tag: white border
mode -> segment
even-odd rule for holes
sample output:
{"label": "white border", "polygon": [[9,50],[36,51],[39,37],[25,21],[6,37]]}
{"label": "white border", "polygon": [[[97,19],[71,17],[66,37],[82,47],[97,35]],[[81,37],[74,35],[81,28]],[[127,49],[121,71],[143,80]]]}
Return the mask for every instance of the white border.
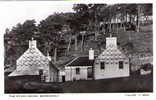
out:
{"label": "white border", "polygon": [[[4,49],[3,44],[4,46],[3,39],[3,35],[4,34],[0,33],[0,44],[1,48],[0,52],[0,56],[2,60],[0,60],[1,67],[0,68],[0,74],[1,78],[0,79],[0,86],[1,92],[0,90],[1,95],[1,99],[8,100],[16,100],[14,99],[21,100],[28,100],[28,99],[32,100],[36,99],[47,100],[51,99],[62,100],[73,100],[73,99],[77,100],[81,99],[88,100],[92,99],[93,100],[97,99],[102,100],[106,99],[119,100],[123,99],[130,100],[132,99],[141,100],[139,99],[143,100],[147,99],[154,100],[154,99],[156,96],[155,91],[152,93],[145,93],[146,94],[150,95],[148,96],[143,96],[144,93],[90,93],[79,94],[75,93],[69,94],[71,93],[62,94],[64,93],[58,94],[53,94],[53,96],[57,95],[57,97],[41,97],[43,98],[35,97],[11,97],[10,98],[11,94],[4,94],[4,59]],[[0,1],[0,6],[2,2],[3,3],[13,3],[22,5],[31,4],[40,4],[40,3],[44,5],[44,4],[48,2],[49,4],[52,3],[68,4],[69,3],[105,3],[109,4],[116,3],[153,3],[153,39],[154,51],[153,49],[154,55],[154,62],[153,60],[154,68],[154,76],[153,80],[155,77],[155,71],[156,71],[155,67],[156,63],[155,58],[155,52],[154,52],[156,49],[155,43],[156,43],[155,33],[155,29],[156,25],[155,24],[156,20],[155,10],[156,9],[155,0],[82,0],[80,1],[25,1],[19,2],[21,1],[16,2],[14,1],[10,2]],[[20,96],[25,95],[40,95],[38,94],[17,94]],[[154,88],[153,90],[155,90],[155,85],[154,85],[155,81],[154,79],[154,84],[153,82]],[[3,12],[0,13],[3,14]],[[15,94],[14,94],[15,96],[17,95]],[[49,94],[44,94],[47,95]],[[135,95],[137,96],[132,96]]]}

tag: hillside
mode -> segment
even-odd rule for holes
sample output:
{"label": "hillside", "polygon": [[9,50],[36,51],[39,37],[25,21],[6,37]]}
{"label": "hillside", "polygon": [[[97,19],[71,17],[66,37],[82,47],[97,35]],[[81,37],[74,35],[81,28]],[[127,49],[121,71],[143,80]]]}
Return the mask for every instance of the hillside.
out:
{"label": "hillside", "polygon": [[[142,54],[143,56],[147,54],[145,53],[150,53],[152,56],[153,52],[153,35],[152,26],[151,24],[149,25],[141,26],[140,32],[128,31],[125,32],[122,30],[119,31],[118,34],[114,34],[116,37],[117,35],[118,47],[120,49],[128,55],[131,54],[138,55]],[[62,62],[63,63],[67,61],[72,57],[79,56],[88,55],[88,51],[91,47],[92,48],[95,50],[95,55],[97,55],[102,52],[105,48],[105,38],[109,35],[99,35],[99,37],[98,41],[96,41],[93,39],[89,37],[87,38],[89,39],[85,40],[84,47],[85,47],[83,51],[81,51],[80,44],[81,46],[81,41],[78,42],[78,49],[76,52],[74,49],[74,44],[72,44],[70,52],[65,56],[59,57],[58,63]]]}
{"label": "hillside", "polygon": [[153,51],[153,38],[152,25],[148,25],[144,26],[141,26],[141,28],[140,32],[130,32],[132,31],[128,32],[120,32],[120,34],[118,36],[118,40],[121,45],[121,46],[125,47],[124,46],[127,42],[131,42],[132,43],[134,48],[134,52],[144,52],[150,50],[151,54]]}
{"label": "hillside", "polygon": [[[124,32],[123,30],[119,30],[118,35],[117,33],[113,33],[112,32],[113,36],[117,36],[118,46],[118,48],[122,50],[123,52],[129,56],[131,54],[136,56],[137,55],[146,55],[148,52],[151,56],[153,53],[153,37],[152,24],[148,24],[140,27],[140,32],[128,31]],[[88,51],[91,47],[92,48],[95,50],[95,55],[99,55],[105,48],[105,38],[109,36],[109,34],[100,34],[95,42],[94,37],[94,35],[89,35],[85,37],[84,41],[83,50],[81,50],[81,38],[82,37],[78,38],[78,46],[77,44],[78,50],[75,51],[75,47],[74,40],[72,40],[71,47],[69,52],[66,52],[66,47],[67,49],[68,44],[63,44],[59,47],[64,47],[63,52],[61,53],[58,52],[57,63],[56,61],[56,66],[61,66],[65,63],[69,61],[75,57],[80,56],[88,55]],[[6,69],[6,72],[9,72],[14,70],[15,68],[16,58],[17,58],[25,51],[28,44],[28,41],[26,47],[24,44],[24,48],[22,47],[17,46],[16,48],[11,48],[14,49],[18,48],[16,49],[18,50],[14,51],[16,53],[10,52],[7,57],[6,55],[5,61],[7,64],[7,61],[11,60],[12,64],[9,68],[9,65]],[[44,48],[38,43],[39,50],[41,47],[41,51],[46,55],[46,53],[42,51],[46,50],[46,48]],[[52,57],[53,59],[53,52],[51,52]],[[8,44],[6,45],[5,43],[5,46],[9,46]],[[69,38],[68,36],[67,38]]]}

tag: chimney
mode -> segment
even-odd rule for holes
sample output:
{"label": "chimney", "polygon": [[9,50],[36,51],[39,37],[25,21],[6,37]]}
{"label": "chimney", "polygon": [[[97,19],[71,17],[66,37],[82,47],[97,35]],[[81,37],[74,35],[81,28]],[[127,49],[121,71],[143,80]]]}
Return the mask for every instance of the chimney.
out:
{"label": "chimney", "polygon": [[37,46],[36,39],[35,41],[32,37],[32,40],[29,40],[29,48],[36,48],[37,47],[36,44]]}
{"label": "chimney", "polygon": [[109,38],[108,36],[106,39],[106,48],[110,47],[114,47],[117,48],[117,38],[116,37],[112,37],[111,34]]}
{"label": "chimney", "polygon": [[91,48],[90,47],[89,54],[89,60],[94,60],[94,50]]}

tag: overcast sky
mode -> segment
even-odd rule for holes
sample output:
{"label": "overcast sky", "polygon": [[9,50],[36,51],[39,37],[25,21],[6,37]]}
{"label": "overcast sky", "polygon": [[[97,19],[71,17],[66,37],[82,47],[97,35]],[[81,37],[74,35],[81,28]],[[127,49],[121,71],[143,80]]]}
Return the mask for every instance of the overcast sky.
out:
{"label": "overcast sky", "polygon": [[25,20],[30,19],[34,19],[38,22],[44,19],[55,12],[73,12],[72,7],[72,3],[68,3],[54,2],[0,2],[0,34],[4,34],[6,28],[8,28],[10,29],[18,23],[23,23]]}

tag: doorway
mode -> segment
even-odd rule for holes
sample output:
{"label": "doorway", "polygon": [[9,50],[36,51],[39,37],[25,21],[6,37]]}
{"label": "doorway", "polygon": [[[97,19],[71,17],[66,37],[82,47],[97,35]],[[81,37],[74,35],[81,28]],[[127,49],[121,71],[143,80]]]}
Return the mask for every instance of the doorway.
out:
{"label": "doorway", "polygon": [[93,72],[92,68],[88,68],[87,71],[87,73],[88,79],[92,79],[93,77]]}
{"label": "doorway", "polygon": [[65,75],[63,75],[62,78],[62,82],[65,82]]}

